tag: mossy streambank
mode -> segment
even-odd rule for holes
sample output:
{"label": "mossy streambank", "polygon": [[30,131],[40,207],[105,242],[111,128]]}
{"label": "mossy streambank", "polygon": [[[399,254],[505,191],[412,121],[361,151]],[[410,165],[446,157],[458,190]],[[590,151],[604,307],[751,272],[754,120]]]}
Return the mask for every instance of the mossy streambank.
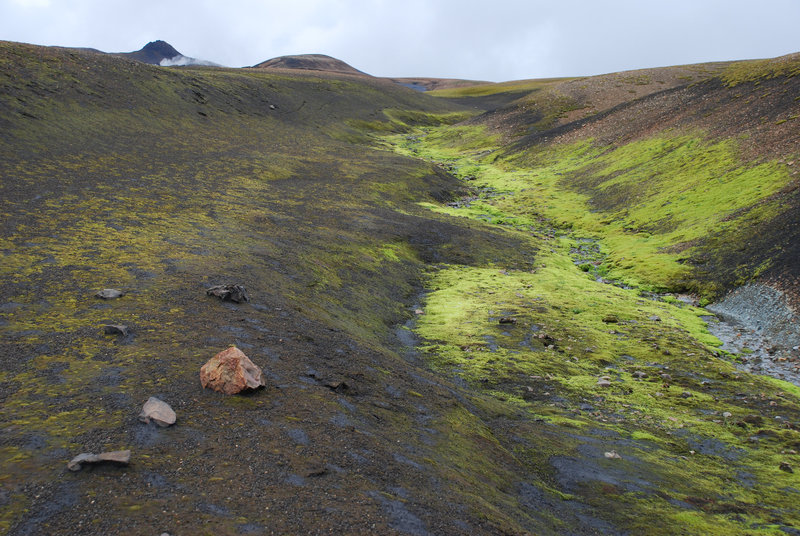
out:
{"label": "mossy streambank", "polygon": [[[720,351],[703,318],[708,312],[661,291],[694,289],[689,268],[666,246],[695,233],[696,238],[721,223],[722,215],[704,219],[696,194],[677,200],[688,204],[672,214],[681,221],[644,231],[630,227],[635,220],[642,226],[657,208],[655,196],[668,182],[658,183],[642,200],[641,213],[610,204],[605,210],[625,210],[619,221],[602,210],[587,211],[590,198],[565,184],[562,178],[579,169],[608,174],[608,185],[638,182],[643,165],[671,167],[670,161],[657,162],[659,140],[603,153],[588,143],[531,155],[503,156],[498,140],[476,127],[455,126],[384,138],[384,143],[399,152],[436,162],[444,169],[461,177],[472,192],[449,204],[423,203],[428,209],[521,238],[536,258],[531,270],[505,266],[502,257],[476,267],[442,262],[430,273],[423,311],[415,323],[423,355],[435,370],[486,396],[478,411],[497,440],[525,463],[530,473],[525,482],[543,494],[549,485],[584,505],[596,516],[594,530],[620,531],[672,534],[677,525],[685,534],[778,533],[799,526],[800,514],[790,493],[793,476],[781,468],[795,458],[800,400],[796,387],[781,380],[744,373]],[[668,142],[670,159],[682,150],[715,153],[726,148],[688,138]],[[745,202],[732,185],[725,202],[708,200],[708,207]],[[769,444],[763,437],[782,437],[786,444]],[[779,186],[787,175],[779,173],[770,176]],[[698,188],[687,177],[682,189]],[[752,177],[753,184],[763,189],[763,178]],[[739,180],[749,181],[745,172],[737,171]],[[731,172],[737,163],[723,164]]]}

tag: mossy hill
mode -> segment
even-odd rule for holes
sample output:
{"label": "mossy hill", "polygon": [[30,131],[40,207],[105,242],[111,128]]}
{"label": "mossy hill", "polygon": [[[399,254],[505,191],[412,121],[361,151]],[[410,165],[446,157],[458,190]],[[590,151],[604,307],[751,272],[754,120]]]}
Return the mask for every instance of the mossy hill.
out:
{"label": "mossy hill", "polygon": [[[168,69],[86,52],[0,42],[0,277],[0,534],[362,534],[786,534],[800,529],[798,495],[800,388],[784,381],[743,373],[706,330],[701,310],[660,291],[692,290],[711,300],[744,281],[794,273],[792,227],[780,233],[781,221],[794,221],[797,79],[793,61],[686,67],[698,76],[662,84],[630,74],[634,93],[607,95],[588,78],[579,96],[575,79],[453,89],[448,97],[423,94],[384,80],[318,71],[203,68]],[[268,387],[251,395],[228,397],[201,388],[198,375],[204,361],[233,343],[266,371]],[[68,472],[65,464],[74,454],[131,448],[132,465]],[[179,422],[168,430],[148,427],[135,418],[150,395],[171,403]],[[237,306],[205,296],[205,288],[225,282],[245,285],[252,301]],[[102,325],[122,323],[132,330],[128,337],[104,336]],[[120,288],[126,295],[110,302],[93,298],[102,288]]]}

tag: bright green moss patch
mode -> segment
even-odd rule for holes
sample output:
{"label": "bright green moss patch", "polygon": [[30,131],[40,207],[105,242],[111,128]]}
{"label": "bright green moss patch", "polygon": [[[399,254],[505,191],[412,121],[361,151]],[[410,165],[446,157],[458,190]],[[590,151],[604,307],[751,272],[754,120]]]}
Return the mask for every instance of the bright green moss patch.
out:
{"label": "bright green moss patch", "polygon": [[[714,295],[718,290],[713,283],[693,281],[692,262],[696,242],[712,233],[722,234],[735,244],[739,226],[736,218],[746,214],[763,221],[780,213],[778,203],[762,203],[790,183],[789,167],[776,161],[749,165],[740,161],[734,141],[709,142],[699,135],[660,136],[611,149],[599,147],[588,141],[529,151],[506,157],[484,156],[475,150],[492,150],[496,141],[478,127],[456,127],[401,141],[407,152],[435,160],[451,162],[460,176],[478,176],[475,185],[494,189],[494,196],[471,204],[466,210],[472,215],[483,213],[487,221],[497,221],[499,212],[507,216],[502,220],[516,225],[522,216],[528,219],[545,218],[556,224],[599,239],[607,256],[603,264],[604,272],[614,279],[656,289],[689,289]],[[753,267],[749,277],[754,277],[769,266]]]}

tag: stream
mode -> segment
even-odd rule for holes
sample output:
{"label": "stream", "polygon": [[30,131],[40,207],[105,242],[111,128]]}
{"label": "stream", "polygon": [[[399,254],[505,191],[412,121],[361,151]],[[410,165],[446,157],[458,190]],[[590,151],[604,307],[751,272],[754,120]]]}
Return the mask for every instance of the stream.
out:
{"label": "stream", "polygon": [[[752,283],[733,290],[722,301],[705,307],[712,314],[701,317],[707,324],[709,332],[723,343],[720,349],[735,356],[735,364],[741,369],[751,373],[771,376],[800,386],[800,317],[796,315],[781,292],[764,284]],[[592,274],[599,283],[629,287],[603,277],[599,268],[605,256],[602,252],[598,240],[571,235],[577,244],[570,250],[570,256],[577,267],[583,271]],[[472,201],[489,199],[501,194],[493,188],[485,187],[477,190],[476,195],[465,197],[449,204],[453,208],[469,207]],[[564,233],[542,221],[542,228],[537,231],[552,238]],[[457,170],[454,165],[438,163],[443,169],[458,176]],[[684,302],[697,307],[696,300],[689,296],[675,296]],[[665,295],[653,293],[644,297],[660,301]],[[474,180],[474,177],[462,177],[462,180]],[[487,215],[483,219],[491,221],[491,217]]]}

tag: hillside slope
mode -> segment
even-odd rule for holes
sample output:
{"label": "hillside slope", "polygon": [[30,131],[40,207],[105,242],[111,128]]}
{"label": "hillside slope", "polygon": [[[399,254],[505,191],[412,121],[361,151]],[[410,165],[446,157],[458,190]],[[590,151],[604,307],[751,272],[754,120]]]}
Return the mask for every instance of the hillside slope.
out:
{"label": "hillside slope", "polygon": [[305,54],[303,55],[297,55],[283,56],[267,60],[256,65],[252,68],[263,69],[288,69],[317,71],[363,75],[367,75],[341,60],[322,54]]}

